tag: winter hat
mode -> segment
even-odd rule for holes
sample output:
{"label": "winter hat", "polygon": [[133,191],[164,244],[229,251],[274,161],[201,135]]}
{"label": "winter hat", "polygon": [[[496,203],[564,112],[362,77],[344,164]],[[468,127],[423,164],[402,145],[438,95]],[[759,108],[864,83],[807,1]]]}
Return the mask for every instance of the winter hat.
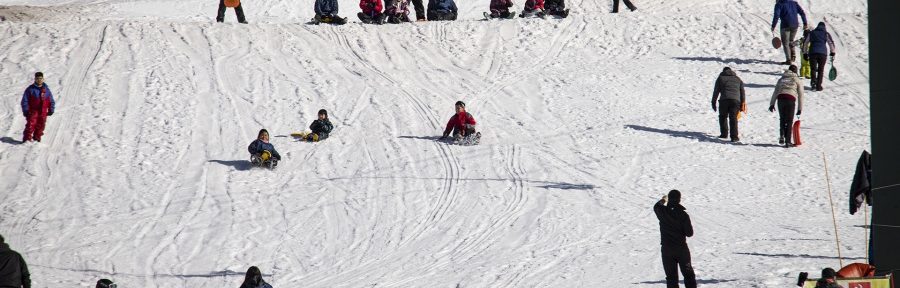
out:
{"label": "winter hat", "polygon": [[797,73],[797,66],[795,65],[790,65],[788,70],[792,72]]}
{"label": "winter hat", "polygon": [[455,106],[461,106],[461,107],[465,108],[466,104],[462,101],[457,101],[455,104]]}
{"label": "winter hat", "polygon": [[727,67],[724,67],[722,72],[729,71],[731,70],[731,68],[726,66]]}
{"label": "winter hat", "polygon": [[668,197],[668,205],[673,205],[680,204],[681,195],[680,191],[674,189],[669,192]]}
{"label": "winter hat", "polygon": [[821,275],[822,275],[821,278],[826,279],[831,279],[835,278],[836,274],[835,270],[831,268],[826,268],[822,270]]}
{"label": "winter hat", "polygon": [[258,134],[258,137],[262,135],[264,133],[268,134],[267,135],[269,134],[267,130],[265,129],[261,129]]}
{"label": "winter hat", "polygon": [[328,113],[326,109],[321,109],[318,111],[318,115],[325,115],[326,118],[328,118]]}
{"label": "winter hat", "polygon": [[98,288],[115,288],[118,286],[112,281],[108,279],[99,279],[95,287]]}

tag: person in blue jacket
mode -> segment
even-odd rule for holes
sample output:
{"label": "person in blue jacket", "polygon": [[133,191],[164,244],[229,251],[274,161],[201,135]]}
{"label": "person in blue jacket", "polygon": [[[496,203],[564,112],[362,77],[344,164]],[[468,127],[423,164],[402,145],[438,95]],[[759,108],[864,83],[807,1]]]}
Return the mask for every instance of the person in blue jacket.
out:
{"label": "person in blue jacket", "polygon": [[809,60],[811,69],[811,87],[817,91],[823,91],[822,85],[824,72],[827,61],[827,55],[831,56],[832,60],[835,55],[835,46],[831,35],[827,32],[825,22],[819,22],[816,28],[810,32],[805,44],[801,47],[808,49],[804,53],[804,58]]}
{"label": "person in blue jacket", "polygon": [[781,39],[786,58],[785,65],[791,65],[796,58],[794,46],[792,44],[799,28],[799,23],[797,19],[798,14],[801,17],[804,29],[808,29],[808,24],[805,12],[801,6],[794,0],[776,0],[771,28],[774,35],[776,25],[780,19],[781,23]]}
{"label": "person in blue jacket", "polygon": [[314,6],[314,10],[316,14],[314,19],[318,22],[327,23],[343,24],[346,23],[346,19],[339,16],[339,6],[337,0],[316,0]]}
{"label": "person in blue jacket", "polygon": [[427,9],[428,7],[427,17],[428,21],[441,21],[445,20],[452,21],[457,19],[458,8],[453,0],[429,0]]}
{"label": "person in blue jacket", "polygon": [[259,163],[253,163],[259,165],[265,162],[269,161],[269,159],[262,159],[262,155],[266,150],[276,162],[281,160],[280,154],[276,151],[274,146],[269,141],[269,132],[265,129],[261,129],[258,134],[258,138],[251,143],[248,148],[249,153],[252,155],[251,159],[259,159],[262,161]]}

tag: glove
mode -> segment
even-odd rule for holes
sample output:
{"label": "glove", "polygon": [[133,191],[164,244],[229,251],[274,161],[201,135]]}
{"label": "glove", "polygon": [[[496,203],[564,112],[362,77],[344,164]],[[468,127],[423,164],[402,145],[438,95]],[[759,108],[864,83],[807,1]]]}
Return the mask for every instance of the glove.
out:
{"label": "glove", "polygon": [[770,105],[768,110],[771,112],[775,112],[775,108],[774,105]]}
{"label": "glove", "polygon": [[712,110],[715,112],[717,112],[717,106],[715,102],[714,102],[710,105],[712,105]]}
{"label": "glove", "polygon": [[809,54],[803,54],[803,59],[807,61],[809,61],[810,57],[809,59]]}
{"label": "glove", "polygon": [[835,54],[834,52],[830,52],[829,56],[830,55],[832,58],[836,55]]}
{"label": "glove", "polygon": [[796,114],[797,115],[801,115],[801,112],[803,111],[799,110],[798,110]]}
{"label": "glove", "polygon": [[50,116],[54,114],[54,111],[49,111],[48,114],[48,116]]}

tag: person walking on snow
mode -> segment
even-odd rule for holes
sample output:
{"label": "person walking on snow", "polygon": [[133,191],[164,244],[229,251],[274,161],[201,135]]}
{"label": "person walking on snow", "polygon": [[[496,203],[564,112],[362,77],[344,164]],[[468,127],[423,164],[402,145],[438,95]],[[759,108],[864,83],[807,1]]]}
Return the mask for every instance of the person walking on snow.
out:
{"label": "person walking on snow", "polygon": [[684,278],[685,287],[690,288],[697,288],[697,283],[694,271],[692,267],[689,247],[686,242],[686,237],[691,237],[694,233],[689,215],[684,211],[687,209],[680,204],[681,198],[681,193],[677,190],[671,190],[667,196],[663,196],[653,207],[655,213],[659,221],[661,238],[661,252],[663,265],[666,276],[666,284],[667,288],[678,288],[678,271],[679,267]]}
{"label": "person walking on snow", "polygon": [[24,130],[23,143],[32,140],[40,142],[42,137],[48,115],[49,116],[53,115],[55,107],[55,101],[52,93],[48,85],[44,81],[44,76],[42,72],[37,72],[34,76],[34,83],[27,87],[22,97],[21,104],[23,114],[26,119],[26,125]]}
{"label": "person walking on snow", "polygon": [[[737,115],[745,103],[745,93],[744,84],[742,81],[731,68],[725,67],[716,80],[711,103],[713,111],[717,111],[717,98],[718,100],[718,105],[720,133],[719,138],[725,138],[730,136],[732,142],[739,142],[739,136]],[[731,128],[729,135],[729,127]]]}
{"label": "person walking on snow", "polygon": [[791,65],[796,58],[794,46],[792,44],[796,36],[799,25],[797,18],[798,14],[802,19],[804,30],[808,29],[808,24],[805,12],[801,6],[794,0],[776,0],[771,28],[773,35],[775,32],[775,27],[779,20],[781,21],[781,39],[786,58],[784,65]]}
{"label": "person walking on snow", "polygon": [[[629,0],[621,0],[630,11],[633,11],[637,10],[636,6],[632,4],[633,3]],[[618,13],[620,0],[613,0],[613,4],[612,13]]]}
{"label": "person walking on snow", "polygon": [[827,59],[825,55],[829,55],[833,59],[835,55],[835,46],[831,35],[827,32],[825,22],[819,22],[816,28],[810,32],[803,47],[809,50],[803,50],[804,58],[809,59],[811,68],[811,87],[817,91],[823,91],[822,83]]}
{"label": "person walking on snow", "polygon": [[10,249],[9,245],[5,241],[1,234],[0,237],[0,287],[30,288],[31,286],[30,274],[25,261],[19,253]]}
{"label": "person walking on snow", "polygon": [[770,101],[769,111],[774,113],[777,100],[780,121],[779,128],[779,144],[783,144],[785,148],[793,147],[792,140],[792,129],[794,110],[796,107],[796,115],[801,115],[802,109],[804,89],[801,80],[797,74],[797,66],[791,65],[788,70],[784,72],[782,76],[778,81]]}
{"label": "person walking on snow", "polygon": [[273,288],[272,286],[262,279],[262,274],[259,268],[255,266],[251,266],[247,271],[245,275],[245,279],[239,288]]}
{"label": "person walking on snow", "polygon": [[462,101],[457,101],[455,104],[455,109],[456,113],[449,120],[443,134],[444,135],[438,139],[442,140],[446,139],[452,133],[453,139],[457,141],[468,135],[474,135],[476,132],[475,128],[476,122],[473,116],[466,111],[465,103]]}
{"label": "person walking on snow", "polygon": [[429,0],[428,5],[428,21],[443,21],[441,20],[453,21],[457,19],[458,8],[457,7],[454,0]]}
{"label": "person walking on snow", "polygon": [[[224,21],[226,6],[225,0],[220,0],[218,7],[216,21],[219,23],[223,23]],[[239,23],[248,24],[245,18],[245,16],[241,5],[238,1],[238,5],[234,7],[235,12]]]}

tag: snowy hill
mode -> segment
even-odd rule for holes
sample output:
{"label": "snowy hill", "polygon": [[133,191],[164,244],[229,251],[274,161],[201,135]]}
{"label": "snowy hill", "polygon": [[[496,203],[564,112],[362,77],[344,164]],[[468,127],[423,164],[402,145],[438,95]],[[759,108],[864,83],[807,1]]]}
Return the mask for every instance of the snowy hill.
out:
{"label": "snowy hill", "polygon": [[[213,24],[217,0],[5,0],[0,5],[0,71],[0,130],[0,234],[29,261],[34,287],[92,287],[97,278],[109,277],[124,287],[238,287],[248,266],[257,265],[275,287],[659,287],[664,280],[659,251],[659,227],[650,207],[669,189],[681,189],[697,235],[688,240],[699,281],[705,287],[785,287],[794,283],[798,272],[838,266],[823,156],[827,156],[844,261],[865,261],[863,217],[848,215],[846,193],[859,152],[869,148],[868,47],[866,1],[801,1],[813,25],[826,16],[837,46],[839,77],[821,92],[807,92],[802,116],[804,145],[791,149],[777,147],[777,115],[766,111],[784,54],[769,45],[772,1],[637,0],[638,12],[611,14],[606,0],[572,0],[569,19],[480,21],[489,1],[460,1],[460,21],[368,26],[356,22],[357,1],[341,0],[342,14],[352,20],[345,26],[311,26],[312,1],[243,0],[250,25],[236,24],[233,11],[227,11],[226,24]],[[742,146],[717,141],[717,115],[708,107],[714,81],[723,66],[731,66],[747,84],[749,114],[741,122]],[[41,143],[19,144],[25,122],[18,101],[35,71],[43,71],[58,103]],[[481,146],[452,146],[436,142],[457,100],[465,100],[484,134]],[[267,128],[284,160],[275,171],[249,169],[247,147],[260,128]],[[316,144],[296,142],[287,134],[306,129],[320,108],[327,109],[336,127],[330,139]]]}

